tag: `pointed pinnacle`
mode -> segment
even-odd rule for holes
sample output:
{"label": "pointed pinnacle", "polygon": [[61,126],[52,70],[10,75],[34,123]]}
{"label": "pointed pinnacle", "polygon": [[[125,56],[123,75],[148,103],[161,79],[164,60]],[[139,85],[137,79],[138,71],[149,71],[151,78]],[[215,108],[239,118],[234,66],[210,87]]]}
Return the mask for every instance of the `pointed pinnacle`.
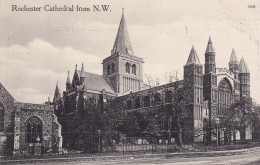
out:
{"label": "pointed pinnacle", "polygon": [[231,54],[229,63],[230,62],[234,62],[238,63],[237,59],[236,58],[236,54],[234,49],[233,47]]}
{"label": "pointed pinnacle", "polygon": [[211,37],[209,37],[209,38],[206,50],[205,54],[210,53],[215,53],[215,52],[212,41],[211,42]]}
{"label": "pointed pinnacle", "polygon": [[84,64],[82,62],[82,69],[81,67],[80,77],[85,77]]}
{"label": "pointed pinnacle", "polygon": [[243,57],[242,57],[239,64],[239,72],[242,73],[250,73],[250,72],[245,62]]}
{"label": "pointed pinnacle", "polygon": [[195,49],[194,50],[194,46],[193,45],[189,55],[186,65],[193,64],[200,64],[200,62]]}

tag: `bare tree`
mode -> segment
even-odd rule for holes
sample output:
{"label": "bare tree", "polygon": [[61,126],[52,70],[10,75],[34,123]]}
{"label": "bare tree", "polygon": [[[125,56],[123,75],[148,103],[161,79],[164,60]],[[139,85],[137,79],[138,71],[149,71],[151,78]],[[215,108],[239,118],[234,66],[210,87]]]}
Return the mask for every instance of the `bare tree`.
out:
{"label": "bare tree", "polygon": [[147,82],[151,89],[152,86],[154,86],[154,81],[152,77],[152,74],[147,74],[143,75],[145,76]]}
{"label": "bare tree", "polygon": [[171,72],[167,72],[164,74],[166,82],[172,83],[172,82],[180,80],[178,78],[178,71],[173,71]]}

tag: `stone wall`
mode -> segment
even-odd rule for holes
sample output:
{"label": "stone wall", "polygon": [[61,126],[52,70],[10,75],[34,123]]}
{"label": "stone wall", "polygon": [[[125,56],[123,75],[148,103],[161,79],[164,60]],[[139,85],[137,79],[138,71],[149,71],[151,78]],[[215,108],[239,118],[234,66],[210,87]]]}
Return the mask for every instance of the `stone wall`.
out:
{"label": "stone wall", "polygon": [[52,151],[56,153],[61,153],[62,151],[62,139],[63,141],[61,134],[61,126],[58,122],[57,117],[54,113],[52,116]]}
{"label": "stone wall", "polygon": [[0,155],[1,157],[1,153],[10,154],[12,153],[13,145],[13,138],[14,122],[15,100],[10,94],[4,87],[0,82],[0,103],[4,110],[4,127],[3,132],[0,132],[0,136],[2,143],[1,141],[0,148]]}
{"label": "stone wall", "polygon": [[5,154],[9,155],[13,154],[28,153],[28,149],[29,145],[26,141],[26,122],[29,118],[34,116],[39,118],[42,123],[42,146],[47,150],[51,150],[54,148],[52,144],[52,139],[58,139],[57,147],[59,152],[61,149],[61,144],[62,139],[61,134],[61,127],[54,116],[54,107],[49,105],[38,104],[20,103],[16,102],[14,99],[0,82],[0,105],[4,112],[4,126],[0,133],[0,156],[3,156]]}
{"label": "stone wall", "polygon": [[54,107],[49,105],[34,104],[22,103],[16,103],[17,109],[21,110],[20,111],[20,117],[19,115],[20,121],[20,127],[19,146],[19,150],[21,150],[27,152],[29,147],[29,145],[26,141],[26,128],[27,120],[31,117],[38,117],[42,122],[42,146],[44,146],[45,150],[51,150],[52,148],[52,126],[53,122],[52,116],[54,113]]}

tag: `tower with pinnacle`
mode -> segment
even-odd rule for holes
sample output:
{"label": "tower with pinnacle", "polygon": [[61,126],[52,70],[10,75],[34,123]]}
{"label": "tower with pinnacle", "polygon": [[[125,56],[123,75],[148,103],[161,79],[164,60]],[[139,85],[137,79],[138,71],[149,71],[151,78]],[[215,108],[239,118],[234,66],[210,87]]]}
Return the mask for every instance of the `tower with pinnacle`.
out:
{"label": "tower with pinnacle", "polygon": [[228,65],[229,63],[229,70],[234,76],[233,85],[234,83],[233,89],[234,87],[233,91],[234,90],[233,94],[234,96],[234,100],[236,101],[240,100],[240,89],[239,72],[239,62],[237,60],[236,53],[234,49],[233,47],[230,58]]}
{"label": "tower with pinnacle", "polygon": [[247,66],[243,57],[242,57],[239,64],[239,73],[240,89],[240,93],[241,97],[247,96],[245,97],[250,97],[250,72]]}
{"label": "tower with pinnacle", "polygon": [[234,78],[238,80],[238,72],[239,72],[238,68],[238,64],[239,64],[237,60],[236,55],[234,48],[233,47],[232,52],[230,57],[229,66],[229,70],[234,74]]}
{"label": "tower with pinnacle", "polygon": [[140,90],[143,82],[143,59],[136,56],[134,54],[129,37],[125,19],[124,15],[124,11],[123,10],[120,23],[114,43],[113,47],[111,51],[111,55],[103,60],[103,76],[111,85],[116,93],[121,94],[123,94],[129,92],[136,92]]}
{"label": "tower with pinnacle", "polygon": [[[210,36],[208,42],[207,47],[205,53],[205,62],[204,67],[205,71],[203,77],[203,94],[204,100],[206,100],[208,101],[208,105],[209,113],[208,115],[210,120],[209,123],[209,128],[211,128],[211,123],[212,113],[217,113],[218,106],[217,97],[218,93],[217,82],[216,65],[215,60],[215,55],[216,55],[214,47]],[[210,141],[211,141],[211,135],[209,135],[207,140]],[[207,131],[211,132],[210,130]]]}
{"label": "tower with pinnacle", "polygon": [[[198,134],[197,130],[202,130],[202,128],[199,128],[201,124],[198,122],[202,121],[202,117],[203,99],[203,73],[202,71],[203,65],[201,64],[197,54],[196,51],[192,45],[192,47],[186,64],[184,67],[184,84],[186,92],[185,92],[187,96],[191,96],[192,97],[187,100],[189,104],[187,106],[190,111],[188,116],[190,117],[186,124],[188,125],[192,125],[192,131],[194,134]],[[193,140],[193,135],[190,135],[190,140]],[[195,138],[195,141],[200,140]]]}

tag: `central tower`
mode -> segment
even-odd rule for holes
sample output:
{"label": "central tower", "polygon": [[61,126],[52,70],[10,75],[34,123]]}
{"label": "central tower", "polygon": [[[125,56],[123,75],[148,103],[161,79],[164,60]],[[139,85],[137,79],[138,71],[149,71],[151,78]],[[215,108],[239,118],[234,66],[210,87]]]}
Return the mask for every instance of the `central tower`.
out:
{"label": "central tower", "polygon": [[127,93],[131,91],[135,92],[140,90],[143,82],[143,70],[142,66],[143,62],[143,59],[138,57],[134,55],[129,36],[123,11],[117,34],[114,44],[113,48],[111,51],[111,55],[103,60],[103,76],[111,85],[116,93],[121,94]]}

